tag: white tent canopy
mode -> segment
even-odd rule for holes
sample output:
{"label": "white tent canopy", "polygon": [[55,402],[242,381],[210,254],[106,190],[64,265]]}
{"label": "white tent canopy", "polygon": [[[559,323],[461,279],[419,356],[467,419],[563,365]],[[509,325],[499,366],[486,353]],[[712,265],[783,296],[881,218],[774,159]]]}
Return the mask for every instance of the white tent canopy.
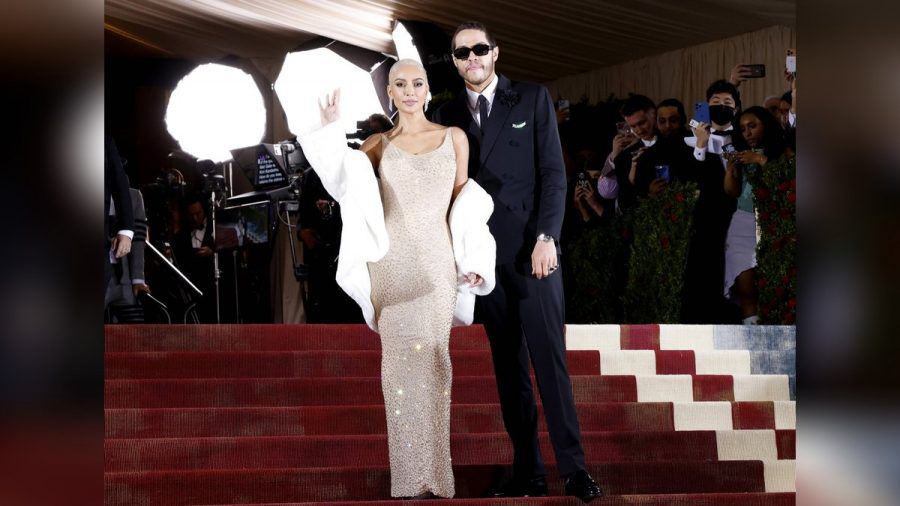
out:
{"label": "white tent canopy", "polygon": [[105,0],[105,25],[108,31],[131,40],[153,53],[210,62],[229,54],[250,59],[279,58],[298,45],[320,35],[371,50],[396,54],[390,33],[397,18],[431,22],[451,33],[459,22],[474,19],[485,23],[497,38],[501,48],[502,71],[514,79],[545,82],[702,43],[718,40],[776,25],[795,27],[796,0],[689,0],[678,2],[631,0],[627,2],[564,0],[559,1],[467,0],[305,0]]}

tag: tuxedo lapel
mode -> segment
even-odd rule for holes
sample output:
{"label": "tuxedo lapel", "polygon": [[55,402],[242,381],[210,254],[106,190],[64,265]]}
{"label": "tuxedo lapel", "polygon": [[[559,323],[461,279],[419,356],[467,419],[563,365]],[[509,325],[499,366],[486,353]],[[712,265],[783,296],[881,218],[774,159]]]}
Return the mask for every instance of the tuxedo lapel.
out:
{"label": "tuxedo lapel", "polygon": [[490,112],[484,127],[484,133],[481,145],[480,158],[481,163],[483,164],[497,140],[507,121],[507,118],[511,110],[504,102],[501,98],[506,92],[511,89],[511,82],[504,76],[498,74],[498,83],[495,93]]}
{"label": "tuxedo lapel", "polygon": [[464,88],[460,93],[458,93],[452,104],[452,113],[454,117],[450,123],[459,127],[477,139],[481,138],[481,131],[469,109],[466,92]]}

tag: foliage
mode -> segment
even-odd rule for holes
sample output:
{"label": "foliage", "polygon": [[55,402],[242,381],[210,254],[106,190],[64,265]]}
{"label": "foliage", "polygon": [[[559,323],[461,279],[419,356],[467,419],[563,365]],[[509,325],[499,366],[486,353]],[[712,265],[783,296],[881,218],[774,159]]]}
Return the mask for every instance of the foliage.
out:
{"label": "foliage", "polygon": [[573,274],[574,294],[572,299],[573,303],[568,305],[568,321],[575,323],[622,323],[622,313],[621,296],[624,283],[630,229],[622,218],[615,218],[602,221],[598,226],[584,230],[581,235],[572,241],[567,252]]}
{"label": "foliage", "polygon": [[660,197],[640,199],[632,213],[634,236],[631,248],[627,281],[623,301],[625,321],[631,323],[676,323],[680,322],[685,269],[691,236],[694,210],[699,194],[696,183],[686,182],[674,182],[668,186]]}
{"label": "foliage", "polygon": [[765,165],[748,179],[752,185],[760,239],[757,246],[757,257],[756,278],[759,291],[760,323],[771,324],[794,324],[796,318],[797,274],[796,203],[796,167],[794,158],[783,157]]}

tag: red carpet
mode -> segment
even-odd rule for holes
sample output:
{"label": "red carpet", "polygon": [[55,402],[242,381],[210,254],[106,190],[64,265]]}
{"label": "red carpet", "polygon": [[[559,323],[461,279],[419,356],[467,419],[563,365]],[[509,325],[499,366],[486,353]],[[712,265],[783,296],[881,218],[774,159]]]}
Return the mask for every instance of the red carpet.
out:
{"label": "red carpet", "polygon": [[[379,379],[380,357],[378,336],[363,326],[349,325],[199,325],[195,326],[111,326],[106,329],[106,397],[105,492],[107,505],[239,505],[362,504],[382,506],[402,504],[391,499],[383,405]],[[777,399],[737,402],[734,376],[697,374],[694,350],[660,350],[659,326],[622,326],[621,350],[652,350],[656,375],[686,375],[695,402],[722,401],[731,424],[715,430],[675,430],[678,406],[670,402],[638,402],[638,379],[632,375],[605,375],[598,351],[567,351],[589,470],[609,496],[594,505],[794,505],[795,494],[768,492],[772,462],[795,460],[796,432],[776,425]],[[580,505],[572,498],[501,500],[475,499],[508,471],[512,452],[502,425],[486,338],[481,327],[455,329],[450,343],[454,373],[451,444],[458,497],[451,501],[429,501],[423,504],[489,505]],[[551,494],[562,495],[546,433],[541,434],[542,449],[550,471]],[[771,449],[757,452],[755,441],[770,441]]]}

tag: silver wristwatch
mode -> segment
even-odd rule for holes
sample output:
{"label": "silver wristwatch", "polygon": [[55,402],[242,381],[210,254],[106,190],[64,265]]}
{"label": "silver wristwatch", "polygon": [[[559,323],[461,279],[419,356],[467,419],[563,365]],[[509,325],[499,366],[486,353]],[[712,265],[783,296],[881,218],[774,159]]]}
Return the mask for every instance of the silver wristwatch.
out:
{"label": "silver wristwatch", "polygon": [[555,242],[555,238],[552,236],[542,233],[537,236],[537,240],[539,241],[548,242]]}

